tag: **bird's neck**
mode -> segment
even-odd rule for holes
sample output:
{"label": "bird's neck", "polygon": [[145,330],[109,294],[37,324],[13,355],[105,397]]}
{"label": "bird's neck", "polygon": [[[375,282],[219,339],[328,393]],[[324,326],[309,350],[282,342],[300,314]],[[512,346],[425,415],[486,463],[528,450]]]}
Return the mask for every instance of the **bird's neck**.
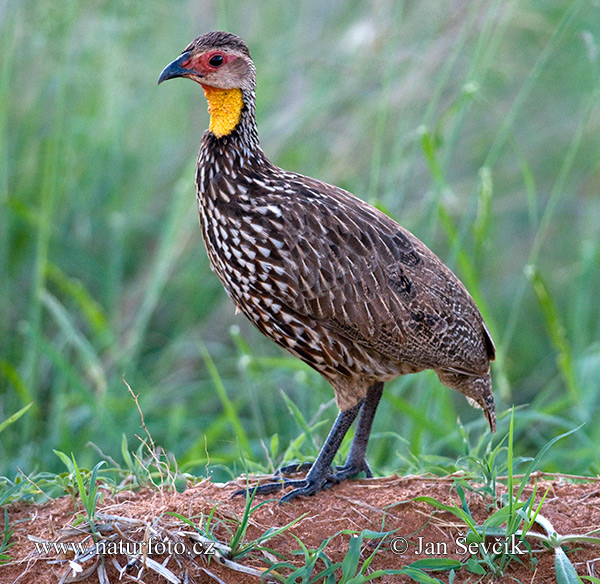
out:
{"label": "bird's neck", "polygon": [[206,138],[223,148],[232,151],[230,154],[238,153],[242,158],[247,158],[258,149],[258,135],[255,116],[255,94],[253,90],[230,89],[223,89],[207,86],[203,86],[208,103],[208,109],[210,116],[210,123]]}
{"label": "bird's neck", "polygon": [[244,105],[241,89],[236,88],[232,89],[222,89],[204,85],[203,87],[208,103],[208,111],[210,115],[210,124],[209,129],[218,139],[229,134],[233,131],[240,121],[242,110]]}

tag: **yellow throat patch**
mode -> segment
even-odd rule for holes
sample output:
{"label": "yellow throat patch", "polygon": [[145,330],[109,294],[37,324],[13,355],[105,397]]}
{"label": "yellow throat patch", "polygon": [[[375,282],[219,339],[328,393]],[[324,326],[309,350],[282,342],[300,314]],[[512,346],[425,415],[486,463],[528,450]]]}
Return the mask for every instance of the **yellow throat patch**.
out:
{"label": "yellow throat patch", "polygon": [[230,134],[238,124],[243,106],[243,102],[241,89],[221,89],[202,85],[208,102],[208,111],[210,115],[210,122],[209,129],[215,136],[220,137]]}

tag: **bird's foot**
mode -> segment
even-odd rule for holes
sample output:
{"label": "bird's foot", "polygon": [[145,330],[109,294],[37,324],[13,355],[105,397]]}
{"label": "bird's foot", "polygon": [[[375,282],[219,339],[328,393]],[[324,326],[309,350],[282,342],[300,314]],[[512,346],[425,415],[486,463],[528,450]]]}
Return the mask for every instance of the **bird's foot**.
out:
{"label": "bird's foot", "polygon": [[336,484],[353,477],[357,475],[361,472],[365,473],[366,478],[373,478],[373,474],[365,458],[358,461],[348,461],[342,466],[337,466],[335,473],[332,474],[332,478],[336,481]]}
{"label": "bird's foot", "polygon": [[[358,461],[351,461],[347,460],[344,465],[335,467],[335,471],[330,473],[334,485],[358,474],[363,471],[367,478],[373,478],[373,474],[365,458]],[[294,474],[301,473],[309,473],[314,463],[308,462],[303,463],[299,463],[287,465],[280,468],[274,473],[274,479],[279,480],[283,477],[287,477]]]}
{"label": "bird's foot", "polygon": [[331,475],[327,474],[324,478],[318,477],[311,479],[297,479],[293,480],[279,476],[274,476],[273,481],[268,483],[238,490],[233,493],[232,497],[243,495],[247,497],[257,495],[266,495],[274,493],[290,487],[295,487],[283,496],[282,496],[279,502],[287,502],[299,496],[309,496],[333,485],[337,481],[329,481]]}
{"label": "bird's foot", "polygon": [[[334,471],[329,470],[321,473],[317,473],[311,477],[312,463],[293,464],[282,467],[275,472],[271,482],[251,488],[238,490],[232,496],[244,495],[251,496],[255,494],[262,495],[267,495],[291,487],[295,487],[280,498],[280,503],[288,502],[299,496],[309,496],[338,484],[347,479],[355,476],[363,471],[367,478],[372,478],[373,474],[367,462],[364,458],[362,461],[348,461],[342,466],[336,466]],[[309,471],[305,479],[288,479],[288,475]]]}
{"label": "bird's foot", "polygon": [[273,474],[271,482],[256,486],[238,490],[233,493],[232,497],[242,495],[247,496],[251,496],[255,494],[262,495],[267,495],[289,487],[296,487],[305,486],[307,480],[303,479],[293,480],[286,477],[300,473],[308,474],[313,466],[313,462],[306,462],[291,464],[281,467]]}
{"label": "bird's foot", "polygon": [[310,462],[305,462],[301,463],[296,463],[283,466],[276,470],[274,474],[274,478],[285,477],[295,474],[299,473],[303,473],[307,474],[311,469],[314,463]]}
{"label": "bird's foot", "polygon": [[246,488],[239,489],[232,494],[232,497],[243,495],[247,497],[251,497],[255,495],[267,495],[279,491],[288,487],[300,487],[305,486],[307,480],[303,479],[292,480],[275,475],[272,481],[264,484]]}

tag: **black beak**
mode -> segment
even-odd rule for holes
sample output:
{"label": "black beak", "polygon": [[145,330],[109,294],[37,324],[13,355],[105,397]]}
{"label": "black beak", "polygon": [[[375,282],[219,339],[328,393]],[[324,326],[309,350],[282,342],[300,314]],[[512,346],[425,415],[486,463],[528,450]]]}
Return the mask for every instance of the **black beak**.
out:
{"label": "black beak", "polygon": [[186,62],[189,58],[189,52],[184,52],[175,60],[164,68],[159,77],[158,84],[161,84],[162,82],[173,78],[180,77],[192,74],[198,77],[201,77],[196,71],[189,69],[182,68],[182,64]]}

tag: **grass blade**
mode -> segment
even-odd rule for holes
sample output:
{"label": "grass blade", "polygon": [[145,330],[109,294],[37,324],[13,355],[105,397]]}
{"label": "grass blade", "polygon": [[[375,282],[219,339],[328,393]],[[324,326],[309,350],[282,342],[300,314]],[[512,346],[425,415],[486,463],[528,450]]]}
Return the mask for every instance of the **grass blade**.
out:
{"label": "grass blade", "polygon": [[29,403],[29,404],[10,416],[0,424],[0,433],[6,428],[14,423],[32,407],[33,402]]}
{"label": "grass blade", "polygon": [[223,407],[225,415],[235,433],[235,435],[244,453],[251,453],[250,443],[247,434],[242,425],[236,408],[228,396],[221,377],[209,353],[204,344],[200,341],[199,345],[201,354],[212,381],[215,389]]}

